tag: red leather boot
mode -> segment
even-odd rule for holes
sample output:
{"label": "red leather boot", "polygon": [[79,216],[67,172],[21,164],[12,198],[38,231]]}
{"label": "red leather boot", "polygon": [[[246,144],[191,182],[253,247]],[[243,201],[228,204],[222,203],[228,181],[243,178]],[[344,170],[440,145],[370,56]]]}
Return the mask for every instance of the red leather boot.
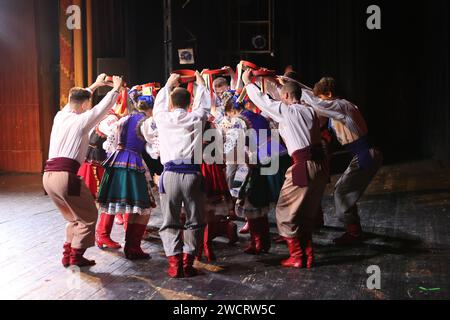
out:
{"label": "red leather boot", "polygon": [[348,224],[346,228],[347,230],[341,237],[334,239],[334,241],[335,245],[340,246],[345,246],[359,244],[363,241],[361,225],[359,224]]}
{"label": "red leather boot", "polygon": [[313,246],[311,238],[310,240],[306,240],[306,242],[304,250],[306,257],[306,267],[309,269],[311,269],[313,265],[314,261],[314,253]]}
{"label": "red leather boot", "polygon": [[144,252],[141,248],[141,241],[144,233],[146,229],[146,225],[136,224],[128,224],[126,232],[124,252],[127,259],[132,260],[149,259],[150,255]]}
{"label": "red leather boot", "polygon": [[168,257],[168,261],[169,265],[167,272],[168,276],[172,278],[179,278],[183,277],[183,256],[184,255],[180,254],[179,255],[171,256]]}
{"label": "red leather boot", "polygon": [[124,223],[124,219],[122,214],[117,214],[115,217],[115,224],[119,225],[123,225]]}
{"label": "red leather boot", "polygon": [[258,255],[262,252],[267,253],[269,250],[271,245],[270,242],[269,227],[268,220],[267,216],[262,218],[252,219],[248,219],[248,221],[250,228],[251,241],[249,246],[244,251],[245,253]]}
{"label": "red leather boot", "polygon": [[195,256],[185,253],[183,255],[183,271],[184,277],[192,277],[197,275],[198,273],[197,271],[193,266]]}
{"label": "red leather boot", "polygon": [[216,257],[213,251],[212,246],[212,240],[214,239],[215,235],[215,227],[214,223],[208,223],[206,227],[205,227],[203,243],[203,247],[205,256],[208,262],[215,261]]}
{"label": "red leather boot", "polygon": [[300,239],[296,237],[292,238],[289,238],[285,237],[285,239],[287,243],[290,255],[289,259],[283,260],[281,261],[281,265],[285,267],[302,268],[303,264],[302,257],[303,259],[303,254],[301,246]]}
{"label": "red leather boot", "polygon": [[313,247],[312,234],[310,233],[305,233],[305,235],[301,237],[301,245],[303,246],[303,250],[305,254],[306,258],[306,268],[311,269],[313,265],[314,261],[314,251]]}
{"label": "red leather boot", "polygon": [[261,218],[256,218],[258,219],[248,219],[249,228],[250,232],[250,243],[248,247],[243,251],[248,254],[258,255],[264,250],[263,246]]}
{"label": "red leather boot", "polygon": [[85,253],[86,249],[79,249],[71,248],[70,257],[70,265],[73,266],[83,267],[88,266],[92,266],[96,264],[94,260],[89,260],[83,257],[84,253]]}
{"label": "red leather boot", "polygon": [[67,268],[68,267],[70,266],[70,258],[71,248],[71,244],[66,242],[63,246],[63,255],[62,262],[63,266]]}
{"label": "red leather boot", "polygon": [[125,232],[126,232],[128,224],[129,218],[129,214],[123,214],[123,227]]}
{"label": "red leather boot", "polygon": [[247,220],[243,227],[239,230],[239,233],[242,234],[248,234],[250,231],[250,227],[248,221],[249,220]]}
{"label": "red leather boot", "polygon": [[105,248],[116,249],[122,248],[120,244],[112,240],[110,236],[114,222],[115,216],[102,213],[99,220],[96,231],[96,245],[101,249]]}
{"label": "red leather boot", "polygon": [[255,231],[254,220],[256,219],[248,219],[246,224],[248,224],[248,228],[250,233],[250,242],[246,249],[245,248],[244,253],[248,254],[258,254],[259,252],[257,253],[256,242],[256,238],[257,236]]}

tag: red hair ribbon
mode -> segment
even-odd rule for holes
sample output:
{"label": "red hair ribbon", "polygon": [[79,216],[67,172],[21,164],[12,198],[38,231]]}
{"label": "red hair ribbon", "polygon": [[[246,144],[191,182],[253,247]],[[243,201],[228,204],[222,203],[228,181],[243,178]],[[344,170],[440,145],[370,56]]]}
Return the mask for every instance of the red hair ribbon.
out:
{"label": "red hair ribbon", "polygon": [[117,98],[115,112],[119,117],[122,117],[128,114],[127,106],[127,101],[128,93],[126,89],[122,89],[122,90],[118,97]]}

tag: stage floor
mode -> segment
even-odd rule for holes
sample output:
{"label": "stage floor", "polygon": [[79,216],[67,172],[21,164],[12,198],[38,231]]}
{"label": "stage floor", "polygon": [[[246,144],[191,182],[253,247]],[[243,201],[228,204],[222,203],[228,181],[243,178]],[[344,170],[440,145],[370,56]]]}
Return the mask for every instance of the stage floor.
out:
{"label": "stage floor", "polygon": [[[166,275],[167,264],[159,238],[144,242],[143,248],[151,254],[152,260],[132,262],[125,259],[122,252],[103,251],[97,248],[88,249],[86,256],[97,260],[97,265],[80,273],[64,269],[60,264],[65,222],[49,199],[43,193],[40,175],[0,175],[0,299],[216,299],[220,300],[249,299],[267,300],[288,299],[450,299],[450,172],[431,160],[409,164],[388,166],[381,169],[359,205],[364,230],[368,239],[363,246],[339,249],[332,245],[332,239],[344,230],[333,214],[332,186],[330,185],[323,200],[326,225],[314,238],[316,245],[316,267],[311,270],[285,269],[278,264],[288,253],[285,245],[273,245],[271,252],[260,256],[249,256],[241,253],[249,236],[241,236],[237,246],[230,247],[219,237],[214,244],[219,261],[211,264],[199,264],[202,275],[188,279],[169,279]],[[381,274],[381,290],[369,290],[366,284],[369,274],[365,271],[372,265],[380,266]],[[121,227],[115,225],[112,238],[118,240],[124,237]],[[161,216],[157,211],[152,215],[151,224],[157,227]],[[276,236],[276,225],[272,223],[271,233]]]}

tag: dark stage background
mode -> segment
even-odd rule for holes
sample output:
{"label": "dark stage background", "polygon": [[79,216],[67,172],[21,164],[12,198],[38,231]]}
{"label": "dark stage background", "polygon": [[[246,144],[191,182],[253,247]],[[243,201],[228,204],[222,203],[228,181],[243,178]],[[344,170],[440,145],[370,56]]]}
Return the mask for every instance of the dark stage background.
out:
{"label": "dark stage background", "polygon": [[[282,72],[286,66],[291,64],[299,71],[304,82],[312,85],[323,75],[333,75],[340,84],[342,95],[355,102],[362,110],[367,119],[372,136],[384,151],[387,162],[426,157],[433,157],[444,161],[449,159],[450,142],[448,96],[448,3],[443,0],[436,0],[419,3],[408,1],[325,0],[321,1],[276,0],[274,7],[274,56],[267,54],[246,54],[241,57]],[[162,16],[162,1],[141,1],[99,0],[94,2],[96,7],[94,23],[97,31],[94,39],[99,53],[105,56],[125,54],[130,64],[130,81],[135,82],[164,79]],[[184,7],[186,0],[174,0],[172,5],[173,15],[173,34],[174,60],[178,62],[176,49],[192,45],[196,50],[196,69],[211,68],[237,64],[240,57],[230,50],[233,46],[233,29],[230,22],[235,19],[235,1],[192,0]],[[366,10],[370,4],[380,5],[382,14],[382,30],[369,30],[366,26],[367,15]],[[258,0],[248,1],[239,1],[242,11],[246,8],[260,8]],[[111,25],[115,25],[113,33],[109,31]],[[194,35],[196,42],[190,42]],[[174,69],[182,66],[175,64]],[[118,10],[105,9],[113,7]]]}
{"label": "dark stage background", "polygon": [[[357,104],[362,110],[367,120],[372,137],[384,151],[386,163],[432,157],[447,163],[450,157],[450,119],[448,101],[448,0],[436,0],[419,3],[407,1],[325,0],[320,1],[274,0],[274,33],[273,54],[238,54],[233,51],[236,33],[232,23],[237,14],[236,3],[239,3],[241,17],[257,18],[263,11],[260,0],[225,0],[221,1],[201,0],[172,0],[174,61],[178,62],[176,49],[191,46],[196,50],[196,65],[187,67],[200,69],[220,67],[224,65],[235,66],[242,57],[263,66],[277,69],[281,74],[287,65],[292,65],[300,73],[304,83],[311,85],[324,75],[334,76],[339,82],[342,95]],[[93,60],[100,58],[124,58],[128,61],[127,80],[132,84],[153,81],[165,82],[164,62],[163,11],[163,1],[127,0],[92,0],[93,33]],[[381,7],[382,30],[368,30],[366,26],[367,6],[375,4]],[[45,12],[54,12],[58,1],[36,1],[35,10],[36,19]],[[37,38],[39,44],[56,35],[58,31],[54,29]],[[181,68],[176,62],[172,69]],[[48,82],[54,81],[54,77],[48,77]]]}

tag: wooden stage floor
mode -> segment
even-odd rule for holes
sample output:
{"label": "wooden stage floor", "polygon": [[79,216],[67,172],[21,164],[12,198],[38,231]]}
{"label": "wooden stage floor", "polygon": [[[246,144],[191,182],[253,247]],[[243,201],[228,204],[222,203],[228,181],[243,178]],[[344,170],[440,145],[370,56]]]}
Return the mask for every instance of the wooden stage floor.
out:
{"label": "wooden stage floor", "polygon": [[[97,265],[80,273],[64,269],[60,262],[65,223],[49,199],[42,192],[40,175],[0,175],[0,299],[199,299],[236,300],[247,299],[267,300],[290,299],[450,299],[450,171],[431,161],[383,167],[360,203],[362,222],[368,239],[364,245],[351,248],[335,248],[331,240],[343,230],[333,213],[331,184],[323,201],[327,226],[315,235],[317,266],[311,270],[284,269],[278,263],[288,253],[285,245],[274,245],[270,253],[259,256],[248,256],[242,253],[248,236],[241,236],[238,244],[231,248],[220,238],[215,241],[216,252],[219,258],[216,263],[198,265],[203,275],[189,279],[169,279],[166,275],[166,263],[159,238],[144,242],[144,248],[151,253],[152,260],[133,262],[125,260],[122,252],[103,251],[97,248],[88,249],[86,256],[96,259]],[[368,275],[365,270],[372,265],[380,266],[381,273],[381,290],[369,290],[366,285]],[[123,239],[123,232],[119,226],[114,226],[113,239]],[[157,226],[161,216],[157,211],[152,215],[151,224]],[[271,233],[276,234],[276,226],[272,223]]]}

